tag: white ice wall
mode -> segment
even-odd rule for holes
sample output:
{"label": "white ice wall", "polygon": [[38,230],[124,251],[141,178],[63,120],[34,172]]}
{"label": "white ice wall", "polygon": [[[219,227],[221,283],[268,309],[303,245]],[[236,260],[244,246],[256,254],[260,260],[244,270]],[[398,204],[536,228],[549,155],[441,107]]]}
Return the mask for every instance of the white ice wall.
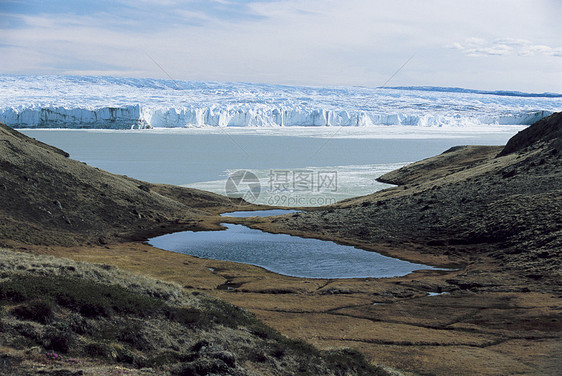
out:
{"label": "white ice wall", "polygon": [[375,125],[436,127],[447,126],[458,127],[494,124],[530,124],[553,112],[562,110],[562,94],[532,94],[509,92],[484,92],[455,88],[405,88],[393,89],[342,87],[324,88],[242,83],[201,82],[78,76],[30,76],[0,75],[0,121],[14,127],[116,128],[181,127],[203,127],[210,126],[229,127],[332,126],[370,126]]}
{"label": "white ice wall", "polygon": [[228,126],[245,127],[314,126],[356,126],[389,125],[420,126],[426,127],[483,125],[490,124],[530,124],[552,113],[548,111],[493,116],[489,115],[477,116],[434,115],[428,114],[416,115],[396,113],[392,114],[323,110],[261,110],[242,110],[211,108],[183,109],[143,109],[139,104],[120,108],[106,107],[90,110],[91,109],[53,107],[41,108],[34,107],[21,109],[11,108],[0,109],[0,121],[14,127],[21,128],[39,127],[44,128],[102,128],[117,129],[161,127],[165,128],[182,127]]}

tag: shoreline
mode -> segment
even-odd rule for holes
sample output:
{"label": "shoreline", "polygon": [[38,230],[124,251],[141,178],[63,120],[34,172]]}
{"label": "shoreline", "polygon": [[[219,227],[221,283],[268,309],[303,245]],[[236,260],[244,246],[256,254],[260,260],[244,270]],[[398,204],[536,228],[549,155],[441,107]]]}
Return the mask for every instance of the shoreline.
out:
{"label": "shoreline", "polygon": [[187,135],[191,134],[200,135],[213,135],[250,136],[290,137],[308,137],[326,139],[334,138],[351,139],[444,139],[470,138],[477,139],[484,136],[493,135],[499,144],[503,143],[516,133],[528,127],[528,125],[510,124],[502,125],[490,124],[485,125],[460,127],[456,126],[434,127],[395,125],[349,126],[302,126],[256,127],[221,127],[217,126],[195,127],[176,127],[172,128],[158,127],[147,129],[112,129],[90,128],[14,128],[25,134],[29,132],[61,132],[65,131],[74,132],[150,135]]}

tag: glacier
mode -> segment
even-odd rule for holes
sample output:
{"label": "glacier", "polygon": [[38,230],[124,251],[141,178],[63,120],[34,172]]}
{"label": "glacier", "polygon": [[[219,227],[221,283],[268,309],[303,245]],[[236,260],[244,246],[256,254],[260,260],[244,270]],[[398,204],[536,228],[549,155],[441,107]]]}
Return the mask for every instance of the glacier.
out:
{"label": "glacier", "polygon": [[457,88],[423,87],[370,88],[362,87],[314,87],[242,83],[183,81],[111,77],[77,76],[38,76],[0,75],[0,121],[16,128],[79,128],[124,129],[203,127],[312,127],[348,126],[353,127],[386,126],[451,127],[464,127],[488,125],[527,125],[562,109],[562,95],[553,93],[536,94],[502,91],[492,92]]}

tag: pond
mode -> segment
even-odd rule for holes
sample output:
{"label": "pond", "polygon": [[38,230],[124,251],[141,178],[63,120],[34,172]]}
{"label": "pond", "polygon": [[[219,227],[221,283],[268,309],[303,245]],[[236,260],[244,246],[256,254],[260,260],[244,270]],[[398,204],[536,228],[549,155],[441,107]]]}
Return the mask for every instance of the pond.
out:
{"label": "pond", "polygon": [[275,209],[269,210],[263,210],[243,211],[239,211],[223,213],[222,212],[221,216],[226,217],[266,217],[286,214],[290,214],[300,212],[299,210]]}
{"label": "pond", "polygon": [[326,241],[282,234],[273,234],[236,224],[222,224],[228,229],[221,231],[187,231],[164,235],[149,240],[149,244],[155,247],[207,259],[221,260],[255,265],[279,274],[296,277],[333,279],[342,278],[380,278],[400,276],[422,269],[440,269],[432,266],[413,263],[348,246]]}

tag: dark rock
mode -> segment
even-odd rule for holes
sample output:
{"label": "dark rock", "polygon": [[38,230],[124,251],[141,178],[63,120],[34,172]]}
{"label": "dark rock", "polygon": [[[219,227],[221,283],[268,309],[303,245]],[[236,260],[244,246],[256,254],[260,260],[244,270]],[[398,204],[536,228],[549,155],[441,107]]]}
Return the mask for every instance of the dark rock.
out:
{"label": "dark rock", "polygon": [[199,341],[192,346],[191,350],[196,352],[203,351],[212,346],[212,345],[208,340],[202,339],[204,340]]}
{"label": "dark rock", "polygon": [[180,372],[180,376],[205,376],[211,374],[227,375],[230,368],[225,362],[219,359],[211,359],[203,358],[186,365]]}
{"label": "dark rock", "polygon": [[502,177],[504,179],[509,178],[515,176],[516,172],[515,170],[510,170],[512,171],[509,171],[503,174]]}
{"label": "dark rock", "polygon": [[40,375],[51,376],[81,376],[85,373],[81,370],[76,371],[74,370],[70,370],[63,369],[59,370],[41,370],[36,373]]}
{"label": "dark rock", "polygon": [[540,120],[527,128],[518,133],[510,139],[502,151],[497,156],[504,156],[524,149],[530,147],[536,147],[538,143],[543,142],[551,143],[558,145],[562,136],[562,112],[558,112]]}
{"label": "dark rock", "polygon": [[221,360],[222,361],[229,367],[235,367],[236,365],[236,359],[234,354],[228,351],[218,351],[220,352],[209,353],[208,356],[212,358]]}

